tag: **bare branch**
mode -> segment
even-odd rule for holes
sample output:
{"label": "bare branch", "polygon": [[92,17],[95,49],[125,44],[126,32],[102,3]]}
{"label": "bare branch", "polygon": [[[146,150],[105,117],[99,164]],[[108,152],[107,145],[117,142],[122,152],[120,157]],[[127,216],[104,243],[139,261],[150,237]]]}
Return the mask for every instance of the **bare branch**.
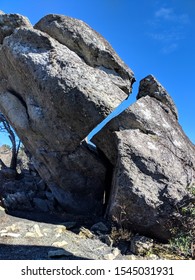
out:
{"label": "bare branch", "polygon": [[[0,112],[0,132],[7,133],[10,140],[12,144],[12,156],[10,166],[10,168],[16,170],[17,164],[17,159],[20,146],[21,142],[20,139],[18,144],[17,145],[16,136],[17,138],[16,134],[12,128],[9,123],[6,119],[4,115]],[[1,164],[3,168],[3,164],[1,162]]]}

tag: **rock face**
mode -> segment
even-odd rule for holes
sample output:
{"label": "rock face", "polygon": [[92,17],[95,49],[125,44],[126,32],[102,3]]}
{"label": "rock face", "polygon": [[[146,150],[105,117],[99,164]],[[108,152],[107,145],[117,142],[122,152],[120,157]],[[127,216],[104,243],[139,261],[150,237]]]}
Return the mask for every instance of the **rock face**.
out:
{"label": "rock face", "polygon": [[5,14],[1,11],[0,12],[0,44],[2,44],[4,38],[7,36],[11,35],[16,28],[21,27],[32,27],[32,26],[27,18],[23,16],[16,14],[9,14],[11,15]]}
{"label": "rock face", "polygon": [[[108,216],[119,223],[136,231],[166,240],[172,235],[171,230],[175,227],[181,224],[183,218],[182,213],[182,209],[188,206],[194,200],[195,166],[195,150],[193,145],[185,135],[177,121],[176,109],[171,98],[165,90],[154,77],[149,76],[141,81],[138,95],[139,99],[117,118],[112,120],[93,140],[105,153],[115,167],[113,177],[111,193],[107,212]],[[147,83],[147,91],[142,90]],[[114,143],[112,147],[108,143]],[[155,90],[160,88],[159,93]],[[161,99],[161,93],[163,93],[162,100]],[[108,140],[105,141],[106,136]]]}
{"label": "rock face", "polygon": [[107,73],[114,83],[124,90],[125,92],[130,93],[132,84],[134,81],[134,77],[133,73],[124,62],[120,59],[111,46],[100,34],[95,31],[85,23],[83,21],[72,18],[59,15],[55,15],[51,14],[46,16],[39,21],[34,27],[49,34],[53,38],[54,38],[62,44],[66,46],[84,60],[86,64],[95,68],[98,68]]}
{"label": "rock face", "polygon": [[[66,211],[70,211],[82,214],[90,213],[101,214],[105,186],[106,168],[104,163],[98,156],[82,144],[83,140],[95,126],[103,120],[127,95],[120,83],[124,84],[129,90],[134,79],[133,74],[114,52],[110,45],[85,24],[77,20],[62,16],[48,16],[33,28],[23,16],[11,15],[0,14],[0,20],[1,24],[0,29],[1,38],[0,55],[0,109],[15,129],[27,149],[32,155],[32,159],[37,170],[51,188],[56,198]],[[81,37],[82,33],[88,35],[82,48],[75,49],[74,42],[69,39],[73,22],[75,26],[81,26],[73,36]],[[59,26],[57,31],[53,30],[53,25],[47,23],[52,20]],[[104,68],[109,66],[109,61],[113,61],[107,74]],[[58,38],[59,31],[64,35],[63,41]],[[97,62],[95,62],[93,51],[97,52]],[[42,30],[46,30],[48,34],[38,30],[39,26]],[[110,73],[115,67],[118,73]],[[114,80],[120,80],[119,87]],[[83,59],[87,54],[88,58]]]}
{"label": "rock face", "polygon": [[177,109],[173,101],[169,95],[159,82],[156,80],[154,76],[150,75],[140,81],[139,92],[137,98],[138,99],[140,98],[149,95],[147,96],[153,97],[158,100],[161,101],[161,106],[165,105],[164,109],[167,110],[169,109],[178,120],[178,116]]}
{"label": "rock face", "polygon": [[[0,12],[0,109],[15,129],[25,146],[32,156],[32,160],[41,177],[46,181],[53,195],[67,213],[98,215],[102,214],[103,202],[107,208],[107,216],[121,225],[134,231],[166,240],[172,236],[172,229],[181,225],[183,220],[189,223],[182,208],[190,208],[194,200],[195,168],[195,148],[185,135],[178,123],[177,110],[170,96],[159,82],[151,75],[141,81],[137,101],[118,117],[114,119],[101,131],[94,138],[94,142],[97,146],[97,151],[91,151],[84,140],[89,133],[118,105],[126,98],[135,79],[133,73],[118,56],[106,40],[82,21],[59,15],[49,15],[40,20],[33,28],[26,18],[18,15],[6,15]],[[36,200],[36,205],[40,204],[40,200]],[[110,173],[112,165],[114,174]]]}

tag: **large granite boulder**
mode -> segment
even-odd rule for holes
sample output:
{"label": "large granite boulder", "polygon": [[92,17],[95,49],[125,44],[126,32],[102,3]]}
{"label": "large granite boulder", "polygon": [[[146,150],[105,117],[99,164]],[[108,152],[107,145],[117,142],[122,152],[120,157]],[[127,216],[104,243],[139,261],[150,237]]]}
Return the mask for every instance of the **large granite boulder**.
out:
{"label": "large granite boulder", "polygon": [[4,12],[0,11],[0,44],[2,44],[4,38],[7,36],[11,35],[16,28],[24,26],[25,27],[32,27],[31,23],[29,22],[28,18],[25,17],[21,15],[17,14],[5,14]]}
{"label": "large granite boulder", "polygon": [[123,227],[134,231],[166,240],[176,233],[181,226],[195,226],[191,216],[194,210],[195,162],[195,148],[183,132],[178,122],[177,110],[172,99],[160,83],[151,74],[141,81],[137,101],[119,116],[114,119],[94,137],[93,141],[97,146],[97,150],[89,148],[85,141],[86,136],[127,97],[135,80],[133,73],[118,56],[106,40],[82,21],[59,15],[49,15],[41,19],[33,28],[26,18],[19,15],[7,15],[0,12],[0,110],[14,128],[32,157],[31,159],[40,175],[47,183],[55,198],[66,212],[85,215],[102,215],[103,205],[107,207],[106,216]]}
{"label": "large granite boulder", "polygon": [[[93,48],[98,54],[98,63],[94,63],[94,54],[89,55],[86,63],[85,55],[90,53],[89,46],[78,51],[65,42],[70,42],[70,33],[75,36],[72,32],[72,21],[75,25],[80,25],[80,21],[63,16],[49,16],[67,23],[67,26],[61,25],[58,30],[63,33],[63,40],[58,40],[58,32],[53,29],[53,25],[46,24],[48,33],[38,30],[39,26],[44,30],[44,18],[34,29],[23,16],[0,14],[0,31],[2,44],[0,48],[0,109],[14,128],[32,157],[35,166],[41,176],[48,183],[56,198],[66,211],[78,214],[94,214],[101,213],[104,195],[106,173],[107,169],[103,160],[96,154],[83,145],[83,141],[90,131],[106,117],[127,95],[122,86],[113,80],[113,75],[117,76],[121,83],[127,85],[129,92],[134,79],[133,74],[114,52],[108,43],[99,35],[95,38],[95,32],[83,23],[81,30],[77,29],[77,36],[80,37],[91,32],[92,35],[87,38],[87,44],[93,44]],[[110,76],[110,70],[106,72],[102,67],[109,67],[109,60],[112,61],[111,70],[114,66],[121,75],[115,73]],[[107,64],[102,64],[106,55],[109,56]],[[3,31],[9,29],[9,34]],[[106,45],[106,51],[102,50]]]}
{"label": "large granite boulder", "polygon": [[132,71],[119,57],[108,42],[99,33],[94,30],[84,22],[75,18],[67,17],[60,15],[52,14],[44,17],[35,25],[35,29],[36,28],[47,33],[61,43],[79,55],[85,62],[87,64],[95,68],[97,68],[107,73],[114,83],[124,90],[127,93],[131,92],[132,84],[135,79]]}
{"label": "large granite boulder", "polygon": [[[165,90],[154,77],[150,75],[141,81],[138,95],[139,99],[124,112],[119,116],[111,121],[102,131],[95,136],[93,140],[96,145],[103,150],[114,166],[113,179],[108,201],[107,215],[113,220],[124,227],[165,240],[169,238],[181,228],[183,223],[187,226],[189,216],[184,209],[193,210],[195,198],[195,147],[187,138],[177,120],[176,109],[171,98]],[[162,101],[159,97],[160,93],[156,91],[157,87],[163,92]],[[148,85],[143,95],[143,85],[148,84]],[[155,92],[151,92],[154,88]]]}

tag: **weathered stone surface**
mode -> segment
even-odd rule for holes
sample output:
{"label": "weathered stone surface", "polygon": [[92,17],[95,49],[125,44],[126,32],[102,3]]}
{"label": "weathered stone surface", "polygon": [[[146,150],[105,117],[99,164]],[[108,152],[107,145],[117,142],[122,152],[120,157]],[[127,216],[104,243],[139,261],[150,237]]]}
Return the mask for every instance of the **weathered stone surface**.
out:
{"label": "weathered stone surface", "polygon": [[[47,27],[47,34],[28,25],[13,30],[17,26],[12,23],[12,16],[8,16],[7,20],[3,26],[13,26],[11,35],[5,38],[0,49],[0,109],[15,129],[25,146],[32,156],[32,161],[40,174],[50,187],[55,197],[67,212],[72,211],[76,213],[101,213],[105,184],[106,168],[102,160],[81,143],[91,130],[107,116],[126,97],[126,93],[120,89],[121,85],[117,86],[106,72],[99,69],[99,66],[107,67],[111,61],[116,61],[109,67],[118,69],[120,82],[124,79],[124,84],[128,84],[128,91],[134,78],[131,70],[127,68],[110,47],[108,43],[83,23],[81,29],[72,34],[74,42],[74,33],[82,42],[83,48],[79,47],[79,51],[66,44],[70,39],[70,32],[64,35],[64,42],[60,41],[58,37],[58,31],[53,30],[53,25]],[[93,43],[93,48],[98,54],[98,62],[93,61],[94,53],[92,52],[88,58],[83,60],[89,51],[89,45],[95,33],[97,44]],[[43,26],[44,18],[36,27]],[[74,24],[78,27],[78,22],[70,19]],[[109,56],[105,65],[101,62],[106,60],[106,56]],[[86,34],[86,40],[82,39],[82,34]],[[52,20],[56,18],[61,19],[57,16],[52,16]],[[65,23],[67,17],[62,17]],[[54,37],[52,39],[48,34]]]}
{"label": "weathered stone surface", "polygon": [[165,110],[167,110],[169,109],[176,118],[177,120],[178,118],[178,116],[177,109],[172,99],[165,89],[156,79],[153,75],[148,75],[148,76],[140,81],[139,90],[139,92],[137,96],[137,99],[141,98],[145,96],[150,96],[157,99],[157,100],[161,101],[161,103],[165,105]]}
{"label": "weathered stone surface", "polygon": [[[195,182],[195,150],[194,146],[185,135],[177,121],[174,114],[170,113],[169,107],[165,108],[165,103],[147,95],[141,98],[118,117],[112,120],[100,133],[95,136],[93,140],[104,152],[108,158],[114,165],[114,171],[112,184],[107,213],[114,220],[119,224],[138,232],[164,239],[170,238],[172,229],[180,224],[183,218],[182,211],[182,207],[190,205],[190,201],[194,200],[193,190]],[[169,100],[168,95],[165,99]],[[114,143],[112,147],[110,143]]]}
{"label": "weathered stone surface", "polygon": [[3,42],[3,39],[7,36],[11,35],[13,33],[15,29],[22,26],[27,27],[32,27],[32,26],[27,18],[18,14],[5,14],[4,12],[0,11],[0,44],[4,43]]}
{"label": "weathered stone surface", "polygon": [[26,192],[16,192],[12,194],[7,194],[4,199],[3,202],[4,205],[6,209],[13,210],[18,208],[24,210],[32,210],[32,206],[28,197],[25,193]]}
{"label": "weathered stone surface", "polygon": [[89,65],[93,67],[98,68],[108,74],[112,81],[126,92],[128,93],[131,92],[132,83],[134,82],[134,74],[128,67],[119,57],[108,42],[98,33],[85,23],[80,20],[66,16],[58,15],[54,14],[50,14],[41,19],[34,27],[38,29],[45,32],[76,53]]}
{"label": "weathered stone surface", "polygon": [[56,201],[51,191],[46,185],[44,189],[40,188],[40,183],[42,186],[42,181],[38,175],[32,176],[29,171],[25,170],[25,172],[17,176],[17,181],[15,177],[13,178],[7,178],[6,173],[5,175],[4,170],[0,170],[0,204],[8,211],[14,211],[21,210],[19,211],[51,212],[57,212],[58,210]]}
{"label": "weathered stone surface", "polygon": [[[29,123],[27,114],[25,106],[24,106],[18,98],[9,92],[5,92],[0,95],[0,99],[1,105],[3,108],[6,108],[7,116],[8,119],[13,119],[13,125],[19,129],[22,130],[28,130],[29,128]],[[17,113],[20,112],[20,114]]]}
{"label": "weathered stone surface", "polygon": [[[108,203],[107,211],[108,217],[125,227],[138,232],[164,239],[171,237],[173,228],[182,224],[182,219],[186,217],[182,207],[188,207],[194,201],[195,167],[195,148],[185,135],[178,123],[177,110],[171,98],[161,84],[151,74],[141,81],[137,101],[118,117],[111,121],[94,139],[98,149],[94,151],[90,150],[84,140],[91,130],[107,116],[118,105],[126,98],[131,89],[134,78],[133,73],[120,59],[105,39],[81,21],[67,17],[56,15],[48,15],[33,27],[21,16],[0,14],[0,32],[1,36],[0,57],[0,109],[14,128],[32,157],[31,160],[41,176],[46,182],[51,192],[43,187],[41,191],[47,193],[47,199],[52,195],[51,204],[53,204],[54,197],[66,212],[78,214],[102,214],[104,195],[106,190],[105,203]],[[9,194],[7,201],[23,202],[23,197],[20,193]],[[30,202],[34,199],[34,205],[43,206],[44,196],[39,197],[33,196]],[[113,167],[113,179],[111,172],[111,163]],[[109,189],[112,178],[112,187]],[[80,235],[89,233],[85,231]]]}

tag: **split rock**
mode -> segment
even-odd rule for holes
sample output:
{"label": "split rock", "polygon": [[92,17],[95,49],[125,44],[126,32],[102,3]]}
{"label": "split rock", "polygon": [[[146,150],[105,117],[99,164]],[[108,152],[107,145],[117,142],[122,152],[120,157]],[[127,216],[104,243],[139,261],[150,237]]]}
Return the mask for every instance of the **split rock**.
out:
{"label": "split rock", "polygon": [[188,220],[182,213],[182,207],[188,207],[195,198],[192,190],[195,183],[195,147],[190,141],[184,133],[176,118],[174,107],[172,106],[171,97],[164,93],[166,102],[155,97],[156,93],[151,94],[153,87],[147,90],[150,94],[142,97],[119,116],[111,121],[107,126],[94,137],[93,141],[103,151],[114,166],[113,179],[109,197],[107,212],[108,216],[118,224],[137,232],[164,240],[166,240],[172,236],[174,228],[180,229],[183,219]]}
{"label": "split rock", "polygon": [[99,69],[109,75],[112,81],[126,92],[129,93],[131,90],[132,83],[134,82],[134,75],[132,71],[119,57],[108,42],[97,32],[94,30],[84,22],[80,20],[66,16],[60,15],[51,14],[42,18],[34,27],[38,29],[47,33],[61,43],[66,46],[73,51],[78,55],[89,65],[95,68]]}
{"label": "split rock", "polygon": [[[56,199],[66,212],[85,215],[90,214],[101,215],[105,185],[106,167],[101,158],[83,145],[83,141],[93,128],[98,124],[118,105],[126,98],[134,79],[133,73],[119,58],[104,38],[92,30],[85,24],[73,19],[54,15],[42,19],[34,28],[29,24],[15,24],[15,16],[2,14],[0,16],[7,19],[3,24],[4,29],[11,27],[11,32],[5,35],[0,51],[0,110],[4,114],[19,136],[26,148],[32,156],[32,161],[36,169],[48,185]],[[79,44],[78,50],[74,45],[74,37]],[[94,57],[95,53],[99,54],[96,62]],[[63,33],[63,41],[59,38]],[[105,72],[102,68],[108,68]]]}

